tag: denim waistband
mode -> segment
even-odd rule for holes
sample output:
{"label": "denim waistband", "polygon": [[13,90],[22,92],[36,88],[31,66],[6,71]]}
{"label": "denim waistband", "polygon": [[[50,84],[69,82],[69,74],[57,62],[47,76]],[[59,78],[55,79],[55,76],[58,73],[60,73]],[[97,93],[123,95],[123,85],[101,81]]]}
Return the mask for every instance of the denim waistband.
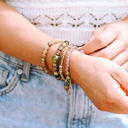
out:
{"label": "denim waistband", "polygon": [[[24,64],[29,62],[26,62],[17,58],[12,56],[0,51],[0,59],[2,59],[7,62],[11,64],[12,66],[23,67]],[[32,70],[36,70],[40,72],[42,69],[41,67],[28,63],[31,65]]]}
{"label": "denim waistband", "polygon": [[41,67],[37,66],[32,64],[19,59],[15,57],[9,55],[5,53],[0,51],[0,59],[1,59],[5,62],[12,66],[13,67],[18,69],[18,73],[21,74],[22,74],[21,80],[26,81],[30,80],[29,79],[29,76],[30,70],[33,71],[35,71],[41,74],[44,74],[44,72],[43,72]]}

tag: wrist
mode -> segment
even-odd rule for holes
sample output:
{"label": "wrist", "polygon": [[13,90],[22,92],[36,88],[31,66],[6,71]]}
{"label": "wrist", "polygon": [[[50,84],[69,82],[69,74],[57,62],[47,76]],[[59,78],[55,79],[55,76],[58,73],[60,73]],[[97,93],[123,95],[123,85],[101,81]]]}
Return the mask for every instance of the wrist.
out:
{"label": "wrist", "polygon": [[[70,74],[71,78],[74,83],[81,84],[80,79],[79,80],[82,70],[83,70],[82,67],[86,70],[85,71],[87,70],[84,68],[88,67],[84,65],[87,65],[82,63],[83,62],[88,62],[88,55],[82,53],[76,50],[75,50],[71,53],[70,60],[70,64],[69,62],[70,66],[69,64],[70,70]],[[85,61],[82,60],[85,59]]]}

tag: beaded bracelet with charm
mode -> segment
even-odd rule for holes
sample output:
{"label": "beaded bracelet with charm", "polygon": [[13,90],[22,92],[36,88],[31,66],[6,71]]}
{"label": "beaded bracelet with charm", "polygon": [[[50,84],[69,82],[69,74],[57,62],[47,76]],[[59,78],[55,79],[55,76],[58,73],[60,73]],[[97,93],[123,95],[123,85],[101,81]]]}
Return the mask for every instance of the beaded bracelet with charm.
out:
{"label": "beaded bracelet with charm", "polygon": [[67,41],[63,41],[60,45],[54,56],[52,58],[53,65],[52,63],[53,70],[53,74],[58,80],[61,79],[59,72],[59,65],[60,55],[63,49],[69,45],[70,43]]}
{"label": "beaded bracelet with charm", "polygon": [[65,78],[63,74],[63,66],[65,55],[68,50],[71,46],[70,44],[68,47],[66,47],[61,58],[59,68],[59,73],[62,80],[65,81]]}
{"label": "beaded bracelet with charm", "polygon": [[46,58],[49,48],[53,45],[57,43],[62,43],[62,41],[60,40],[53,40],[49,41],[47,45],[45,47],[41,55],[41,62],[42,70],[46,73],[50,75],[53,74],[48,70],[46,62]]}
{"label": "beaded bracelet with charm", "polygon": [[73,50],[77,49],[77,50],[79,49],[75,46],[74,46],[72,47],[71,47],[67,54],[65,67],[66,77],[65,82],[65,86],[64,87],[66,91],[67,91],[69,95],[71,94],[71,90],[73,85],[70,75],[69,66],[69,59],[71,54]]}

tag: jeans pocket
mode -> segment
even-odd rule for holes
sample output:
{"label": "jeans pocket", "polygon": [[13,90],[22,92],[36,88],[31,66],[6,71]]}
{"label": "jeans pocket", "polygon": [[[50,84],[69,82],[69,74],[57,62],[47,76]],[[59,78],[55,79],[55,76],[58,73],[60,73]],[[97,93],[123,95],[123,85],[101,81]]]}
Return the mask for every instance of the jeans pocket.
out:
{"label": "jeans pocket", "polygon": [[13,90],[17,84],[18,80],[18,75],[17,70],[8,65],[7,68],[4,64],[3,66],[0,62],[0,96],[7,94]]}

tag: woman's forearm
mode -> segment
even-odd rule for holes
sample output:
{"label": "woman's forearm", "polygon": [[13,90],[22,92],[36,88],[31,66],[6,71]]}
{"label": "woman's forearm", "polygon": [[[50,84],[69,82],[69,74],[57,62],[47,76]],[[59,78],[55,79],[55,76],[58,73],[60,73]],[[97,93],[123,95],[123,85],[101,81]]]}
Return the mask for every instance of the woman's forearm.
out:
{"label": "woman's forearm", "polygon": [[14,9],[10,6],[3,2],[0,2],[0,50],[8,54],[16,57],[22,60],[29,62],[38,66],[41,66],[40,62],[40,58],[42,50],[48,41],[50,41],[52,38],[42,32],[33,25],[26,19]]}
{"label": "woman's forearm", "polygon": [[[40,61],[41,54],[44,47],[48,42],[48,41],[52,40],[52,37],[50,37],[38,29],[33,25],[26,19],[14,9],[10,6],[3,2],[0,2],[0,33],[0,50],[8,54],[16,57],[20,59],[36,65],[39,66],[41,66]],[[55,53],[57,48],[58,48],[59,44],[56,44],[50,48],[46,59],[48,66],[48,67],[52,72],[52,57]],[[70,58],[74,58],[70,60],[74,60],[76,58],[72,57]],[[72,70],[72,74],[74,74],[73,72]],[[72,66],[74,67],[73,64]]]}

